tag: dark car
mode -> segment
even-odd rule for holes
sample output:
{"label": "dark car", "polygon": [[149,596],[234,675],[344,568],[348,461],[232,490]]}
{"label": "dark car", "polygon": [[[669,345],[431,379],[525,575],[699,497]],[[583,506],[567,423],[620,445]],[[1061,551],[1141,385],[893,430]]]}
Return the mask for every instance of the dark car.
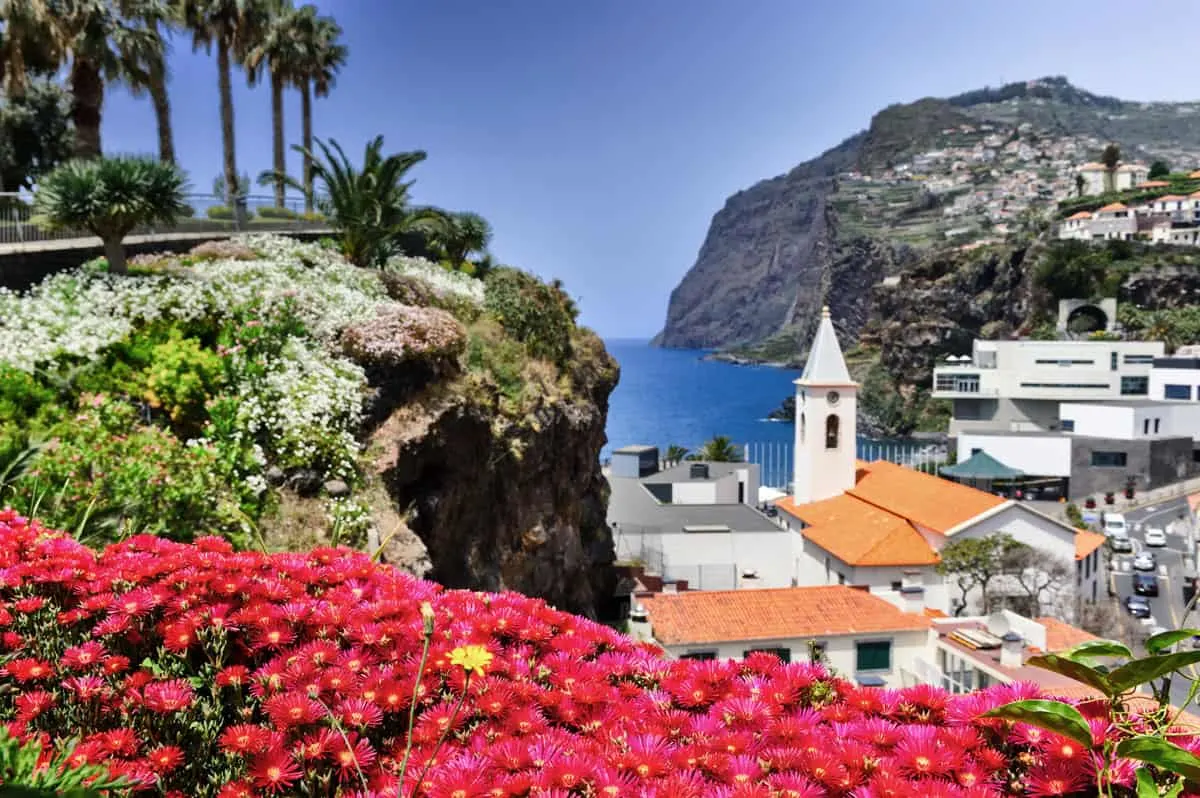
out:
{"label": "dark car", "polygon": [[1157,578],[1153,573],[1134,572],[1133,579],[1134,590],[1137,595],[1144,596],[1159,596],[1159,588]]}
{"label": "dark car", "polygon": [[1126,609],[1129,614],[1136,618],[1143,619],[1151,617],[1151,608],[1148,599],[1143,596],[1133,595],[1125,598],[1124,603]]}

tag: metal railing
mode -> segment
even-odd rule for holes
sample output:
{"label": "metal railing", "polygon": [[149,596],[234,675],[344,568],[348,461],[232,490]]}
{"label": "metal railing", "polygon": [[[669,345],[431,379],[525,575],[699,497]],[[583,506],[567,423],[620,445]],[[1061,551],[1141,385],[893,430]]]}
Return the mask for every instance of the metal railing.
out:
{"label": "metal railing", "polygon": [[[319,214],[305,215],[303,199],[288,198],[281,209],[276,207],[273,196],[251,195],[243,198],[243,213],[226,205],[223,197],[209,194],[188,194],[185,199],[192,213],[178,219],[174,225],[158,225],[140,226],[131,231],[130,236],[162,236],[176,234],[198,234],[252,232],[317,232],[330,229],[328,221]],[[95,238],[89,231],[78,229],[51,230],[37,223],[34,218],[32,194],[0,192],[0,246]]]}

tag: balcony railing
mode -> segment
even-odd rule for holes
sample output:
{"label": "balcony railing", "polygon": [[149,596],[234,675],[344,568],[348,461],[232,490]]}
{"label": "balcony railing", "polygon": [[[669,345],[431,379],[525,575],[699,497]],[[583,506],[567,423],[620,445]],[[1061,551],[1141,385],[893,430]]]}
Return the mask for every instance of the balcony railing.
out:
{"label": "balcony railing", "polygon": [[[251,232],[319,232],[330,229],[328,221],[320,214],[304,215],[304,199],[288,198],[283,209],[277,209],[272,196],[252,195],[245,198],[245,209],[240,220],[236,212],[226,209],[223,197],[209,194],[188,194],[186,200],[192,211],[191,215],[178,219],[174,225],[141,226],[131,231],[130,236],[163,236],[175,234],[197,234]],[[0,191],[0,247],[45,242],[95,239],[87,230],[49,230],[33,219],[33,195]]]}

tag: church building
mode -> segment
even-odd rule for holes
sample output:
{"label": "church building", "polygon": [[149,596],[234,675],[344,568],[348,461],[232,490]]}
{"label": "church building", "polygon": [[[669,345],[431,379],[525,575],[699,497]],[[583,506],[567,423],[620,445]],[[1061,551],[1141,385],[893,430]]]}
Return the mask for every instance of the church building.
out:
{"label": "church building", "polygon": [[917,603],[945,613],[980,611],[980,596],[968,594],[965,607],[955,582],[936,573],[940,549],[952,539],[981,538],[1001,531],[1045,554],[1046,561],[1058,562],[1068,572],[1074,563],[1074,583],[1062,585],[1058,595],[1046,595],[1041,601],[1057,605],[1033,608],[1034,612],[1073,619],[1077,599],[1096,600],[1103,589],[1099,550],[1105,537],[1068,526],[1026,505],[887,461],[864,462],[857,459],[857,409],[859,385],[852,379],[846,365],[828,308],[824,308],[805,368],[796,382],[794,476],[792,494],[775,502],[786,527],[799,535],[794,564],[796,585],[845,584],[864,587],[905,607]]}

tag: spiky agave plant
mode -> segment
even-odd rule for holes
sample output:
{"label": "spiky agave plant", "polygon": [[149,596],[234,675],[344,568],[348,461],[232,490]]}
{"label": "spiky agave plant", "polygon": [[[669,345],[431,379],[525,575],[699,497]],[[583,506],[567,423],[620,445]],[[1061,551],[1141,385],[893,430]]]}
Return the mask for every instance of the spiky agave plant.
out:
{"label": "spiky agave plant", "polygon": [[120,156],[116,157],[70,161],[58,167],[40,181],[34,203],[35,221],[53,229],[84,229],[102,239],[110,273],[127,274],[126,259],[122,241],[136,226],[159,223],[170,226],[186,211],[184,175],[175,165],[146,157]]}

